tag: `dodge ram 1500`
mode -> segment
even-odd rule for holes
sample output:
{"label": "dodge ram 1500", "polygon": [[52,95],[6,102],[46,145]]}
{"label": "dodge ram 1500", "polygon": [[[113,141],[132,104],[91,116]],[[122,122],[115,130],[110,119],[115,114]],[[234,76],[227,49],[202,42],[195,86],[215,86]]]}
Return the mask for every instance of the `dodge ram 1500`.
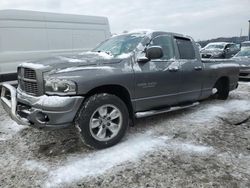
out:
{"label": "dodge ram 1500", "polygon": [[227,99],[229,92],[237,88],[239,71],[239,65],[233,63],[233,60],[201,60],[198,49],[192,38],[184,35],[159,31],[147,31],[131,33],[115,36],[105,41],[90,52],[80,54],[76,56],[59,56],[21,64],[18,68],[18,85],[17,89],[8,84],[3,84],[1,96],[1,101],[4,108],[17,123],[32,126],[38,128],[60,128],[75,125],[80,132],[80,137],[86,145],[95,148],[104,148],[109,147],[119,142],[125,134],[128,125],[133,125],[135,119],[187,107],[194,106],[197,102],[212,96],[218,99]]}

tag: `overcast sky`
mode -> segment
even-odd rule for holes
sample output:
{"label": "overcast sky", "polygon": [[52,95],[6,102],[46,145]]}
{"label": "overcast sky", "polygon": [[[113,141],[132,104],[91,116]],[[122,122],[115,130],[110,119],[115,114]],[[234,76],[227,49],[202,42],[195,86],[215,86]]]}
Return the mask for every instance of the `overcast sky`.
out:
{"label": "overcast sky", "polygon": [[0,0],[0,9],[16,9],[65,13],[105,16],[109,18],[111,30],[112,33],[120,33],[126,30],[131,30],[143,28],[177,32],[193,36],[196,40],[201,39],[209,39],[224,36],[239,36],[242,28],[242,35],[248,35],[248,20],[250,20],[250,0]]}

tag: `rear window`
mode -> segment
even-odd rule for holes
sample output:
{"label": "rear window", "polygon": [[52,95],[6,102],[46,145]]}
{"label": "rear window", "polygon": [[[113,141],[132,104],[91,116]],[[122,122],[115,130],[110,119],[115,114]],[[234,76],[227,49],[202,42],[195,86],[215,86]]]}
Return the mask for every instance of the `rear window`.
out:
{"label": "rear window", "polygon": [[195,59],[195,53],[192,41],[190,39],[184,38],[175,37],[178,48],[179,49],[180,59]]}

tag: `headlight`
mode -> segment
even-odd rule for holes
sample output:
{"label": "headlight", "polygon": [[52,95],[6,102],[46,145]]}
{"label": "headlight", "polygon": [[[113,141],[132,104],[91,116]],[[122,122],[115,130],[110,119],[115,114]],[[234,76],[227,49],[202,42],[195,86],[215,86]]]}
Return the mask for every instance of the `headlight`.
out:
{"label": "headlight", "polygon": [[51,95],[72,95],[76,94],[76,85],[73,81],[57,79],[46,79],[45,82],[45,90],[46,94]]}

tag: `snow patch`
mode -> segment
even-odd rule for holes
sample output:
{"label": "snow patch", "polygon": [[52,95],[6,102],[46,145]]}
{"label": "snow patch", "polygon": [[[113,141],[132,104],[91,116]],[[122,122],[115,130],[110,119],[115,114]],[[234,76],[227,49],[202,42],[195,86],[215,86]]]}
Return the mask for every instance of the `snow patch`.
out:
{"label": "snow patch", "polygon": [[23,165],[27,170],[34,171],[47,172],[48,170],[48,169],[45,165],[40,162],[33,160],[28,160],[26,161],[25,161]]}
{"label": "snow patch", "polygon": [[240,85],[245,85],[250,86],[250,82],[239,82]]}
{"label": "snow patch", "polygon": [[122,54],[117,56],[116,58],[124,59],[127,58],[128,58],[133,54],[129,53],[124,53]]}
{"label": "snow patch", "polygon": [[25,63],[21,63],[20,66],[29,68],[34,69],[43,69],[48,67],[50,66],[46,66],[42,64],[31,63],[23,62]]}
{"label": "snow patch", "polygon": [[146,35],[150,34],[154,32],[154,30],[150,29],[136,29],[132,30],[125,34],[130,34],[137,33],[146,34]]}
{"label": "snow patch", "polygon": [[3,112],[3,109],[1,105],[0,106],[0,137],[0,141],[3,141],[11,139],[12,137],[20,131],[25,128],[25,126],[19,125],[14,121],[10,119],[10,118],[7,114]]}
{"label": "snow patch", "polygon": [[33,105],[37,104],[43,106],[47,106],[60,107],[61,105],[66,103],[70,98],[71,97],[67,97],[53,96],[48,96],[44,95],[38,98],[40,99]]}
{"label": "snow patch", "polygon": [[207,154],[212,152],[214,148],[210,147],[183,142],[176,142],[167,136],[160,136],[154,135],[154,131],[150,130],[143,134],[130,135],[127,140],[111,148],[99,151],[86,155],[77,155],[73,157],[69,157],[65,165],[58,168],[54,170],[49,172],[49,179],[45,183],[45,187],[60,187],[60,185],[73,182],[88,177],[92,177],[100,175],[111,169],[116,166],[123,164],[127,162],[135,162],[147,154],[154,151],[165,148],[168,149],[183,153]]}
{"label": "snow patch", "polygon": [[200,145],[196,145],[189,143],[184,143],[180,144],[174,145],[175,146],[181,150],[185,152],[192,153],[208,153],[214,150],[212,149],[214,148]]}
{"label": "snow patch", "polygon": [[68,158],[68,162],[63,166],[49,173],[49,178],[48,182],[44,185],[47,187],[54,187],[64,183],[68,183],[90,176],[96,176],[101,174],[115,166],[124,163],[128,161],[135,161],[145,155],[149,152],[151,152],[164,145],[165,138],[158,138],[150,136],[147,134],[139,134],[131,136],[125,141],[111,148],[95,152],[86,156],[84,155],[79,155],[74,157]]}
{"label": "snow patch", "polygon": [[80,59],[71,58],[59,56],[60,59],[64,61],[64,60],[70,63],[81,63],[86,62],[86,60]]}
{"label": "snow patch", "polygon": [[113,57],[114,56],[105,52],[95,52],[87,51],[89,52],[84,52],[79,55],[87,55],[85,54],[90,55],[96,55],[104,59],[112,59]]}
{"label": "snow patch", "polygon": [[81,67],[72,67],[64,69],[57,71],[57,73],[63,73],[75,71],[86,70],[106,70],[112,72],[113,72],[113,71],[115,68],[107,66],[88,66],[84,67],[85,66]]}
{"label": "snow patch", "polygon": [[237,108],[237,112],[244,112],[248,110],[250,110],[250,101],[242,100],[238,100],[234,99],[236,100],[230,100],[222,104],[218,102],[215,104],[210,105],[206,108],[199,110],[189,115],[183,117],[183,119],[191,119],[193,123],[204,123],[214,121],[217,116],[218,118],[218,115],[222,115],[236,110]]}

